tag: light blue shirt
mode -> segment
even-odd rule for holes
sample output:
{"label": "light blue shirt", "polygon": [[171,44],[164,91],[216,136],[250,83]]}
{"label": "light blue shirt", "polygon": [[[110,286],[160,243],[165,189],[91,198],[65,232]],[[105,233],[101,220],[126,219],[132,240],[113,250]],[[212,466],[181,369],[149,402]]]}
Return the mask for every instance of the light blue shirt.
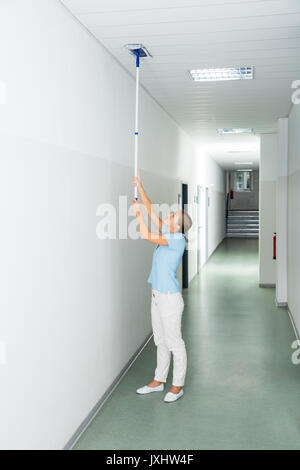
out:
{"label": "light blue shirt", "polygon": [[178,281],[176,278],[176,273],[181,261],[185,248],[185,237],[183,233],[176,232],[174,233],[166,233],[166,225],[163,223],[161,233],[164,235],[168,242],[168,246],[158,245],[154,250],[152,263],[152,267],[148,281],[148,282],[152,284],[152,288],[162,293],[173,293],[180,292],[180,286]]}

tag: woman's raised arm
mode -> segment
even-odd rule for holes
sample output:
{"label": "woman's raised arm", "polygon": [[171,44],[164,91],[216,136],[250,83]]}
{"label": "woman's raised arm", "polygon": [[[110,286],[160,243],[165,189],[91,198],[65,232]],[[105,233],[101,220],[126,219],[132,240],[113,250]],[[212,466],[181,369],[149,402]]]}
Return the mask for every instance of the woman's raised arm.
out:
{"label": "woman's raised arm", "polygon": [[155,211],[152,203],[148,197],[142,185],[140,175],[140,171],[138,171],[138,176],[133,178],[133,182],[134,186],[137,186],[138,190],[141,200],[142,203],[145,207],[147,211],[148,215],[154,224],[158,227],[160,233],[161,231],[162,225],[163,223]]}
{"label": "woman's raised arm", "polygon": [[168,242],[166,238],[161,234],[157,234],[150,231],[144,219],[141,211],[139,202],[134,199],[133,202],[133,207],[137,217],[139,224],[139,228],[142,238],[152,243],[160,245],[168,246]]}

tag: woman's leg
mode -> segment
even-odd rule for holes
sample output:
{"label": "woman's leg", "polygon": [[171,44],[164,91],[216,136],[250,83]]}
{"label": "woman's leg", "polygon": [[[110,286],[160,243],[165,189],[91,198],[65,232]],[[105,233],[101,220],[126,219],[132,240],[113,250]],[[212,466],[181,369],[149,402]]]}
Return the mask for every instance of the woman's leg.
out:
{"label": "woman's leg", "polygon": [[181,293],[177,293],[175,294],[168,294],[163,300],[161,310],[162,316],[163,329],[165,333],[165,340],[168,348],[173,354],[173,381],[172,383],[174,387],[184,387],[187,365],[187,357],[185,343],[182,337],[181,326],[181,322],[184,305]]}
{"label": "woman's leg", "polygon": [[157,366],[155,372],[154,380],[160,382],[166,382],[168,374],[170,363],[171,357],[171,353],[165,342],[165,337],[162,319],[161,314],[159,307],[159,297],[162,295],[152,291],[151,314],[154,342],[157,347]]}

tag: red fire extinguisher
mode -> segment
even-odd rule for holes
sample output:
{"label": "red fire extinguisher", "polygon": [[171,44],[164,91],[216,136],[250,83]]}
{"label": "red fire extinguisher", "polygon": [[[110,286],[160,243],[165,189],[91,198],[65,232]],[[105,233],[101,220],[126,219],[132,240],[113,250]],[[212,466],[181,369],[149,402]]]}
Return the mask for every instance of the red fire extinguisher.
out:
{"label": "red fire extinguisher", "polygon": [[276,232],[274,232],[273,239],[273,258],[275,261],[276,257]]}
{"label": "red fire extinguisher", "polygon": [[230,199],[233,199],[234,197],[234,192],[231,188],[230,193]]}

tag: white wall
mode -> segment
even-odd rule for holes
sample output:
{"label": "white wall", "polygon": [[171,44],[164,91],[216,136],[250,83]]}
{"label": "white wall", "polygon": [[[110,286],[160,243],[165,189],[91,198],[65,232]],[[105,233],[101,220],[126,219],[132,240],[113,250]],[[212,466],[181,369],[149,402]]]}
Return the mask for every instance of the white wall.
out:
{"label": "white wall", "polygon": [[299,287],[300,283],[300,251],[299,247],[300,233],[300,212],[299,208],[300,194],[300,135],[299,131],[300,125],[300,104],[294,104],[289,117],[288,130],[288,134],[289,138],[288,143],[288,268],[288,305],[296,326],[298,333],[300,333],[300,291]]}
{"label": "white wall", "polygon": [[276,230],[276,185],[278,170],[278,146],[276,134],[263,134],[261,137],[259,178],[259,206],[260,222],[259,245],[259,285],[275,285],[276,281],[276,260],[273,260],[273,247],[272,240],[273,234]]}
{"label": "white wall", "polygon": [[287,242],[288,220],[288,204],[287,200],[288,192],[288,176],[288,118],[280,118],[278,121],[278,130],[277,134],[278,138],[278,172],[276,184],[276,300],[277,304],[283,306],[287,304]]}
{"label": "white wall", "polygon": [[[55,449],[63,447],[151,330],[149,310],[150,288],[146,281],[150,268],[153,248],[144,241],[122,240],[99,240],[96,236],[96,210],[100,203],[118,203],[118,195],[132,195],[132,177],[134,80],[71,16],[57,0],[17,0],[0,2],[0,35],[1,77],[7,88],[7,102],[0,107],[0,207],[2,218],[0,257],[1,304],[0,341],[6,342],[7,364],[0,366],[0,449]],[[192,189],[199,182],[214,185],[210,221],[210,253],[224,236],[217,219],[221,209],[224,173],[207,155],[200,154],[191,140],[147,93],[141,90],[141,122],[140,165],[146,188],[154,202],[176,202],[181,180],[190,183]],[[190,254],[190,278],[195,274],[196,252]]]}
{"label": "white wall", "polygon": [[[224,222],[225,212],[225,171],[212,159],[207,156],[200,147],[196,147],[195,174],[190,176],[189,195],[189,201],[192,202],[197,196],[197,185],[200,185],[202,189],[201,206],[201,220],[198,224],[202,226],[201,233],[201,267],[205,262],[205,238],[206,234],[205,225],[205,188],[208,187],[208,191],[210,202],[208,209],[208,258],[213,252],[225,236],[225,226]],[[197,273],[197,203],[190,206],[189,211],[193,219],[193,227],[189,237],[192,249],[189,253],[189,280]]]}
{"label": "white wall", "polygon": [[216,247],[223,239],[225,235],[225,226],[224,222],[225,212],[225,172],[217,164],[214,160],[210,159],[206,164],[206,172],[203,176],[203,180],[205,179],[207,183],[203,185],[208,187],[208,191],[210,202],[208,213],[208,257],[210,257]]}

